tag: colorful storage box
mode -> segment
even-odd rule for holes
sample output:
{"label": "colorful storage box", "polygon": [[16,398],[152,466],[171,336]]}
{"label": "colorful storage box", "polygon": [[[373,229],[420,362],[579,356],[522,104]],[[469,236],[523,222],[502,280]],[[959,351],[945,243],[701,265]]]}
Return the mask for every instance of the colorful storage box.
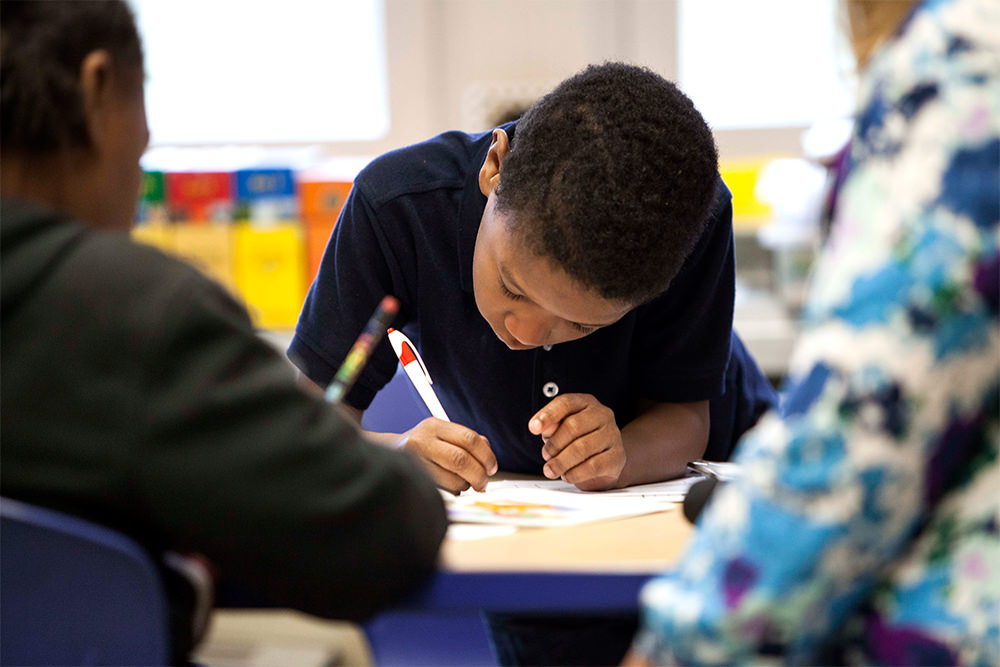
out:
{"label": "colorful storage box", "polygon": [[161,172],[143,172],[142,188],[137,215],[137,221],[141,223],[165,223],[169,220],[165,192],[165,175]]}
{"label": "colorful storage box", "polygon": [[755,191],[758,175],[768,160],[729,160],[720,162],[720,174],[732,193],[733,215],[734,228],[755,228],[769,220],[771,211],[769,205],[756,198]]}
{"label": "colorful storage box", "polygon": [[171,219],[177,221],[186,221],[195,223],[232,221],[234,210],[232,174],[227,172],[174,172],[166,174],[166,200]]}
{"label": "colorful storage box", "polygon": [[297,223],[284,223],[265,228],[259,228],[249,224],[239,224],[234,231],[234,252],[233,261],[235,281],[256,326],[263,328],[290,329],[295,325],[304,299],[305,287],[305,263],[302,227]]}
{"label": "colorful storage box", "polygon": [[297,219],[299,211],[294,174],[290,169],[248,169],[235,172],[236,194],[236,215],[238,219],[259,222],[270,222]]}
{"label": "colorful storage box", "polygon": [[332,181],[307,181],[299,184],[300,190],[302,216],[305,221],[336,221],[343,207],[352,186],[352,182]]}
{"label": "colorful storage box", "polygon": [[233,232],[230,226],[225,224],[215,224],[209,225],[185,223],[179,223],[174,226],[173,245],[175,253],[194,265],[207,275],[235,293],[236,287],[233,274]]}
{"label": "colorful storage box", "polygon": [[311,285],[317,274],[322,258],[336,222],[335,218],[324,218],[315,220],[307,220],[305,224],[305,241],[307,280],[307,285]]}

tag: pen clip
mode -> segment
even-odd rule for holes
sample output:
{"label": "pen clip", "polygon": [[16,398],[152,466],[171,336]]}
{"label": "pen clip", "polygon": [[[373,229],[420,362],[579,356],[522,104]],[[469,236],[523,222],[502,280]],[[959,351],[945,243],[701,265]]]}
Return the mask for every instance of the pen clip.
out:
{"label": "pen clip", "polygon": [[406,362],[404,359],[404,345],[419,365],[423,374],[429,385],[433,384],[428,370],[415,346],[409,338],[400,331],[390,328],[387,332],[390,342],[400,362],[405,368]]}

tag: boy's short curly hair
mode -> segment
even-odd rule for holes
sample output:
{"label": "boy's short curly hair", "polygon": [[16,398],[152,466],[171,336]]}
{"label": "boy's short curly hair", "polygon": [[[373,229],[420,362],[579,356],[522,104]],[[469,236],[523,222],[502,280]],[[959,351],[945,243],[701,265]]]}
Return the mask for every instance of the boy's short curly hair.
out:
{"label": "boy's short curly hair", "polygon": [[134,70],[140,83],[143,67],[142,46],[131,10],[123,0],[4,0],[0,12],[0,141],[5,151],[53,152],[67,148],[82,148],[90,145],[79,82],[81,64],[88,54],[99,49],[107,49],[117,67]]}
{"label": "boy's short curly hair", "polygon": [[518,122],[495,189],[497,210],[508,216],[509,228],[523,240],[530,252],[551,260],[577,282],[607,299],[636,304],[653,298],[667,288],[699,238],[712,204],[718,176],[718,157],[712,133],[693,103],[673,84],[648,69],[615,62],[591,66],[568,79],[534,104]]}

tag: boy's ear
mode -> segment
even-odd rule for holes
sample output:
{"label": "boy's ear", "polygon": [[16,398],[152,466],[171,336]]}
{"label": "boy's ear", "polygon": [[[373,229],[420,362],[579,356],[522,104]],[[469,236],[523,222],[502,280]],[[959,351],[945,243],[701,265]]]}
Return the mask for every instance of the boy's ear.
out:
{"label": "boy's ear", "polygon": [[509,145],[507,134],[503,129],[498,128],[493,131],[492,141],[483,165],[479,173],[479,186],[483,195],[488,197],[499,182],[502,163],[508,151]]}
{"label": "boy's ear", "polygon": [[109,125],[109,119],[113,106],[113,98],[115,85],[112,58],[108,51],[102,49],[87,53],[80,67],[80,86],[84,115],[92,149],[99,151],[107,138],[107,133],[113,129]]}

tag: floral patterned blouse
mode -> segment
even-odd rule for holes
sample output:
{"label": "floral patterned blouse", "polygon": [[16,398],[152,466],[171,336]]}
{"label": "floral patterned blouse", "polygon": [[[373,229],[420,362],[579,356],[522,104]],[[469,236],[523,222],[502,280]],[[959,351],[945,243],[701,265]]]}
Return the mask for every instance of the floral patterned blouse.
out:
{"label": "floral patterned blouse", "polygon": [[862,100],[830,239],[816,267],[780,413],[770,413],[742,441],[736,458],[745,470],[743,479],[721,486],[700,521],[699,529],[678,568],[648,583],[642,594],[642,628],[633,648],[653,663],[761,663],[1000,664],[1000,466],[998,462],[1000,358],[1000,0],[929,0],[918,7],[895,39],[871,62],[863,81]]}

